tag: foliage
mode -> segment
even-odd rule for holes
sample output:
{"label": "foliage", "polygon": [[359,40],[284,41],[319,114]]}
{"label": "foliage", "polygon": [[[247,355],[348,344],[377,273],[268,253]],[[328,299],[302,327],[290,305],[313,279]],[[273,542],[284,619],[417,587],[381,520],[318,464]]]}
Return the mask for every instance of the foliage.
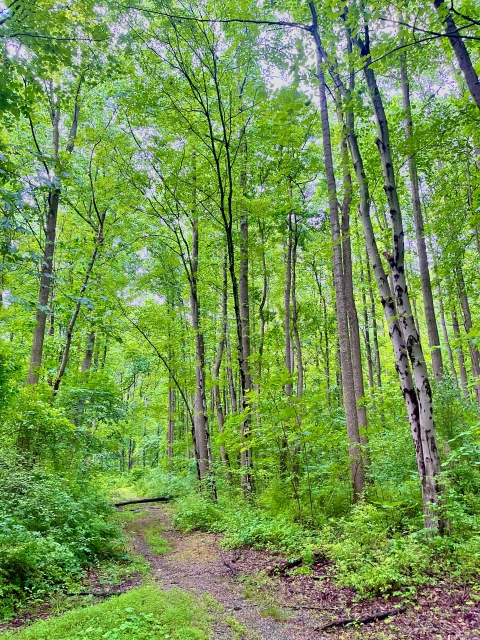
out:
{"label": "foliage", "polygon": [[47,472],[43,467],[29,467],[2,465],[0,469],[2,496],[0,503],[0,585],[3,617],[11,614],[13,605],[28,599],[44,596],[66,585],[71,585],[82,577],[84,566],[99,557],[118,553],[121,549],[121,540],[118,528],[109,521],[111,509],[103,497],[86,481],[63,474]]}
{"label": "foliage", "polygon": [[383,511],[371,505],[361,504],[356,507],[349,518],[338,522],[324,532],[327,553],[334,560],[340,585],[355,587],[359,597],[390,594],[399,595],[414,594],[419,587],[450,577],[465,580],[475,579],[480,570],[480,535],[475,533],[468,538],[456,537],[447,538],[431,534],[428,530],[392,531]]}
{"label": "foliage", "polygon": [[179,590],[172,589],[166,595],[151,585],[132,590],[102,603],[66,613],[60,617],[38,622],[17,633],[0,633],[1,640],[71,640],[79,638],[118,640],[126,638],[133,640],[163,640],[167,638],[174,640],[208,640],[208,618],[201,604],[191,596]]}

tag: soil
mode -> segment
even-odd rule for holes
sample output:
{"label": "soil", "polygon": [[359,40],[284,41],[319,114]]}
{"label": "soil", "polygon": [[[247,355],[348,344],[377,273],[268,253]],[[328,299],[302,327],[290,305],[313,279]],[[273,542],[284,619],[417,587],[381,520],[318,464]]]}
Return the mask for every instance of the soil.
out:
{"label": "soil", "polygon": [[[220,546],[221,536],[204,532],[182,533],[173,528],[167,507],[149,507],[146,516],[130,522],[128,526],[134,538],[134,548],[150,562],[153,576],[164,589],[180,588],[218,603],[212,639],[311,640],[325,638],[350,640],[355,638],[384,640],[397,639],[419,640],[480,638],[480,603],[474,598],[473,585],[462,585],[446,582],[425,590],[412,602],[407,604],[406,611],[382,621],[326,631],[320,629],[334,620],[367,616],[394,609],[403,605],[400,598],[376,598],[357,602],[355,590],[336,586],[334,579],[334,567],[326,560],[319,559],[313,567],[312,575],[299,575],[292,571],[268,578],[271,569],[282,565],[284,558],[261,551],[247,550],[224,551]],[[172,551],[162,555],[152,554],[141,532],[153,524],[159,526],[165,539],[169,541]]]}

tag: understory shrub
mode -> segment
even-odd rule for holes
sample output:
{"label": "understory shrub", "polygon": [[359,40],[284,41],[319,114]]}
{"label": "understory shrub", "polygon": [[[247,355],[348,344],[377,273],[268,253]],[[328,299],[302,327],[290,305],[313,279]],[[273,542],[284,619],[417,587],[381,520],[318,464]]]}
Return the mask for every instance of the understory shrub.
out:
{"label": "understory shrub", "polygon": [[108,519],[112,509],[105,500],[89,483],[64,474],[53,474],[40,467],[26,468],[4,465],[0,467],[0,485],[2,489],[0,503],[0,615],[7,617],[12,614],[14,602],[19,603],[31,597],[41,597],[58,588],[75,582],[81,577],[83,568],[97,557],[116,553],[120,548],[119,529]]}
{"label": "understory shrub", "polygon": [[390,594],[414,594],[418,588],[448,577],[464,580],[473,579],[480,573],[480,536],[472,531],[470,537],[443,536],[436,535],[425,529],[400,532],[392,532],[382,510],[373,505],[362,503],[355,507],[349,517],[336,522],[331,528],[325,528],[322,533],[323,545],[328,556],[335,562],[338,582],[343,586],[354,587],[360,597]]}

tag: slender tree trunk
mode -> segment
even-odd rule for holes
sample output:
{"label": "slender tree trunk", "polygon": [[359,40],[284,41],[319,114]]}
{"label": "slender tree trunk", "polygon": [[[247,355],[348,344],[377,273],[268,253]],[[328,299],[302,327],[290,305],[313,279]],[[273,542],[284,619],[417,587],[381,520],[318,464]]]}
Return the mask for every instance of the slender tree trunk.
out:
{"label": "slender tree trunk", "polygon": [[317,271],[317,270],[314,262],[313,265],[314,275],[318,290],[323,312],[323,323],[325,335],[325,374],[327,390],[327,400],[328,408],[331,409],[331,385],[330,362],[330,356],[329,351],[330,347],[329,343],[328,320],[327,307],[325,297],[322,290],[322,285],[320,276]]}
{"label": "slender tree trunk", "polygon": [[364,319],[364,334],[365,348],[367,357],[368,377],[370,390],[374,389],[375,383],[374,379],[373,358],[372,349],[371,345],[370,328],[367,300],[365,290],[365,285],[363,263],[362,259],[360,257],[360,276],[362,291],[363,321]]}
{"label": "slender tree trunk", "polygon": [[249,307],[249,291],[248,287],[249,273],[248,248],[249,237],[248,222],[246,215],[242,215],[240,222],[240,233],[241,237],[240,248],[239,281],[239,295],[242,333],[241,339],[242,343],[243,358],[242,360],[244,384],[242,388],[243,401],[244,421],[242,427],[242,435],[245,441],[244,445],[241,452],[241,464],[244,471],[242,475],[242,486],[246,492],[250,493],[254,490],[252,472],[252,453],[251,448],[247,444],[250,437],[250,425],[251,419],[248,395],[252,388],[252,380],[250,368],[250,330]]}
{"label": "slender tree trunk", "polygon": [[292,467],[294,491],[298,501],[299,470],[300,450],[302,419],[302,410],[301,401],[303,396],[304,380],[304,372],[303,355],[298,324],[298,317],[299,309],[297,299],[297,263],[299,234],[297,217],[295,214],[295,220],[294,237],[292,251],[292,284],[291,288],[292,298],[292,318],[293,332],[295,340],[295,347],[297,355],[297,382],[296,391],[297,403],[296,407],[297,417],[296,421],[298,433],[294,453],[294,458]]}
{"label": "slender tree trunk", "polygon": [[167,453],[168,463],[170,468],[172,467],[174,451],[175,423],[174,419],[175,407],[175,394],[173,386],[169,382],[168,397],[168,413],[167,436]]}
{"label": "slender tree trunk", "polygon": [[[292,271],[292,214],[290,210],[287,220],[287,235],[284,254],[285,271],[284,286],[284,328],[285,350],[285,366],[289,376],[285,386],[286,400],[289,404],[292,394],[293,387],[291,379],[293,374],[293,348],[291,336],[291,303]],[[280,472],[284,478],[287,471],[288,441],[287,434],[284,427],[283,432],[280,438]],[[290,201],[292,197],[290,188]]]}
{"label": "slender tree trunk", "polygon": [[367,275],[372,322],[372,327],[375,357],[376,386],[381,390],[382,386],[381,363],[378,336],[378,330],[376,316],[376,307],[372,284],[371,269],[368,259],[369,256],[367,248]]}
{"label": "slender tree trunk", "polygon": [[[464,319],[465,332],[469,334],[473,326],[471,316],[470,306],[466,290],[465,282],[461,265],[457,265],[456,271],[457,281],[459,291],[460,301]],[[469,339],[469,348],[471,360],[472,374],[475,379],[475,393],[476,401],[480,409],[480,355],[475,345],[471,339]]]}
{"label": "slender tree trunk", "polygon": [[[291,311],[290,307],[292,276],[291,272],[292,258],[292,215],[289,211],[287,225],[287,236],[285,254],[285,271],[284,294],[284,311],[285,315],[284,324],[285,346],[285,365],[290,377],[293,375],[292,354],[291,329]],[[292,394],[292,383],[290,379],[285,386],[285,393],[288,399]]]}
{"label": "slender tree trunk", "polygon": [[475,69],[463,39],[460,35],[451,11],[449,5],[442,0],[434,0],[433,4],[442,22],[460,68],[463,74],[473,99],[480,110],[480,83],[478,75]]}
{"label": "slender tree trunk", "polygon": [[[431,511],[429,505],[438,503],[438,496],[442,489],[438,482],[440,471],[440,458],[437,445],[433,411],[432,394],[425,360],[412,313],[405,276],[404,259],[404,232],[390,147],[388,124],[374,72],[370,66],[370,55],[368,50],[356,35],[355,40],[364,60],[364,73],[376,118],[378,138],[377,142],[384,179],[384,186],[389,205],[394,244],[392,253],[387,256],[393,278],[396,308],[391,298],[390,287],[384,289],[383,280],[386,274],[381,272],[382,268],[374,235],[366,216],[362,216],[362,224],[367,223],[365,230],[370,257],[379,286],[385,291],[382,293],[384,308],[389,310],[389,315],[398,313],[399,323],[394,322],[390,332],[399,330],[401,324],[400,336],[396,345],[397,367],[402,366],[402,376],[404,383],[404,395],[408,393],[410,423],[417,450],[420,478],[422,483],[423,501],[428,526],[438,526],[442,530],[443,524]],[[414,386],[405,352],[405,347],[411,362],[415,382]],[[354,162],[358,162],[359,153],[357,145]],[[353,141],[353,128],[349,127],[351,140]],[[349,116],[353,118],[353,114],[349,108]]]}
{"label": "slender tree trunk", "polygon": [[205,364],[205,353],[203,333],[200,326],[200,305],[198,293],[198,267],[199,245],[198,218],[194,216],[192,222],[192,242],[189,274],[190,288],[190,301],[192,326],[195,336],[195,382],[194,405],[194,420],[195,442],[201,481],[207,485],[213,499],[216,500],[216,487],[213,473],[208,420],[208,411],[206,395]]}
{"label": "slender tree trunk", "polygon": [[39,369],[41,366],[47,314],[46,310],[48,303],[50,291],[53,280],[53,260],[55,248],[56,232],[59,201],[60,194],[57,188],[50,190],[48,197],[48,208],[46,221],[44,229],[45,237],[45,246],[43,254],[36,314],[29,368],[27,380],[27,384],[33,385],[38,384],[39,378]]}
{"label": "slender tree trunk", "polygon": [[[413,211],[419,267],[424,309],[434,377],[437,382],[443,378],[443,363],[433,298],[426,244],[424,234],[424,225],[422,213],[417,167],[415,155],[412,153],[408,158],[412,207]],[[410,92],[405,55],[400,55],[400,66],[403,102],[403,106],[405,113],[405,136],[407,141],[413,141],[413,126],[411,110]]]}
{"label": "slender tree trunk", "polygon": [[342,256],[340,225],[336,185],[334,171],[326,88],[323,67],[324,62],[321,50],[321,44],[318,32],[317,17],[315,5],[311,2],[309,3],[313,21],[312,33],[316,46],[316,73],[318,81],[322,127],[323,148],[326,176],[328,189],[331,232],[333,248],[333,264],[337,314],[337,322],[341,363],[342,381],[346,419],[347,432],[349,443],[350,466],[354,500],[359,500],[364,490],[365,484],[365,473],[360,442],[360,438],[350,345],[345,294],[343,283],[344,275]]}
{"label": "slender tree trunk", "polygon": [[[222,306],[222,331],[218,347],[217,355],[214,363],[213,372],[213,390],[214,402],[217,418],[219,434],[223,434],[225,421],[218,379],[219,376],[222,358],[225,347],[227,324],[227,271],[226,262],[224,259],[223,271]],[[221,461],[227,469],[229,465],[229,457],[223,442],[220,446]]]}
{"label": "slender tree trunk", "polygon": [[81,370],[83,374],[91,368],[93,357],[95,342],[95,332],[91,331],[88,337],[86,350],[84,360],[83,358]]}
{"label": "slender tree trunk", "polygon": [[457,340],[458,344],[456,349],[460,374],[461,386],[464,398],[468,402],[470,402],[470,398],[468,390],[468,386],[467,373],[465,364],[465,360],[462,348],[460,342],[460,330],[458,318],[457,314],[454,309],[452,312],[452,325],[455,339]]}
{"label": "slender tree trunk", "polygon": [[262,361],[264,348],[265,328],[265,323],[266,325],[264,310],[266,304],[268,291],[267,269],[266,262],[264,227],[260,221],[259,224],[259,228],[262,247],[262,259],[263,281],[262,298],[259,306],[260,326],[259,354],[258,367],[258,382],[256,386],[258,395],[260,393],[260,389],[262,370]]}
{"label": "slender tree trunk", "polygon": [[[48,300],[50,291],[53,286],[53,265],[55,249],[57,222],[60,197],[60,186],[58,182],[59,178],[56,176],[54,185],[49,188],[47,214],[44,228],[45,244],[42,260],[39,289],[32,346],[31,351],[27,384],[38,384],[39,378],[39,369],[42,363],[43,349],[46,325]],[[79,97],[84,76],[80,76],[77,88],[73,116],[66,149],[70,154],[73,150],[77,133],[79,112]],[[58,165],[60,110],[58,102],[53,107],[51,112],[53,156],[56,168]],[[38,143],[36,137],[33,122],[30,120],[32,134],[39,153]],[[53,92],[50,100],[54,100]]]}
{"label": "slender tree trunk", "polygon": [[225,340],[227,352],[227,364],[226,366],[228,383],[232,412],[236,414],[238,410],[237,397],[233,373],[232,364],[232,359],[230,339],[228,327],[228,322],[226,328]]}
{"label": "slender tree trunk", "polygon": [[61,381],[65,372],[68,361],[75,326],[81,307],[81,303],[89,281],[90,275],[93,269],[98,253],[100,247],[103,242],[103,231],[106,212],[99,217],[99,225],[92,255],[88,264],[87,268],[74,311],[71,318],[67,329],[66,340],[63,350],[60,367],[53,386],[52,399],[57,395]]}
{"label": "slender tree trunk", "polygon": [[[348,166],[348,155],[346,140],[342,133],[340,140],[340,148],[343,170],[344,196],[341,209],[342,219],[342,252],[344,275],[343,279],[349,330],[351,353],[357,411],[357,417],[361,443],[364,448],[362,454],[365,469],[369,466],[368,442],[368,432],[367,412],[364,404],[365,394],[358,316],[353,289],[353,277],[350,229],[350,210],[352,198],[352,184],[350,172]],[[343,117],[339,111],[338,116],[340,124],[343,125]]]}

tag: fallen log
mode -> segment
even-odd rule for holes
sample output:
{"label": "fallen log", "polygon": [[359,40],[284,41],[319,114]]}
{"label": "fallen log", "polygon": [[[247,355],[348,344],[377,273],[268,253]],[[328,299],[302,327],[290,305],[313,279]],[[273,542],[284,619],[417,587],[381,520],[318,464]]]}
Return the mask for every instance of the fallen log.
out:
{"label": "fallen log", "polygon": [[[303,557],[299,557],[285,562],[276,566],[267,568],[266,572],[268,576],[280,575],[284,573],[290,569],[295,568],[303,564]],[[316,562],[324,557],[321,552],[313,552],[314,561]]]}
{"label": "fallen log", "polygon": [[117,507],[124,506],[132,504],[139,504],[155,502],[168,502],[172,500],[172,497],[158,497],[156,498],[146,498],[124,501],[113,503],[113,506]]}
{"label": "fallen log", "polygon": [[319,628],[320,631],[324,631],[329,629],[342,627],[351,624],[366,624],[385,619],[392,616],[397,615],[406,611],[406,607],[402,605],[402,607],[372,614],[358,618],[346,618],[337,620],[330,623]]}

